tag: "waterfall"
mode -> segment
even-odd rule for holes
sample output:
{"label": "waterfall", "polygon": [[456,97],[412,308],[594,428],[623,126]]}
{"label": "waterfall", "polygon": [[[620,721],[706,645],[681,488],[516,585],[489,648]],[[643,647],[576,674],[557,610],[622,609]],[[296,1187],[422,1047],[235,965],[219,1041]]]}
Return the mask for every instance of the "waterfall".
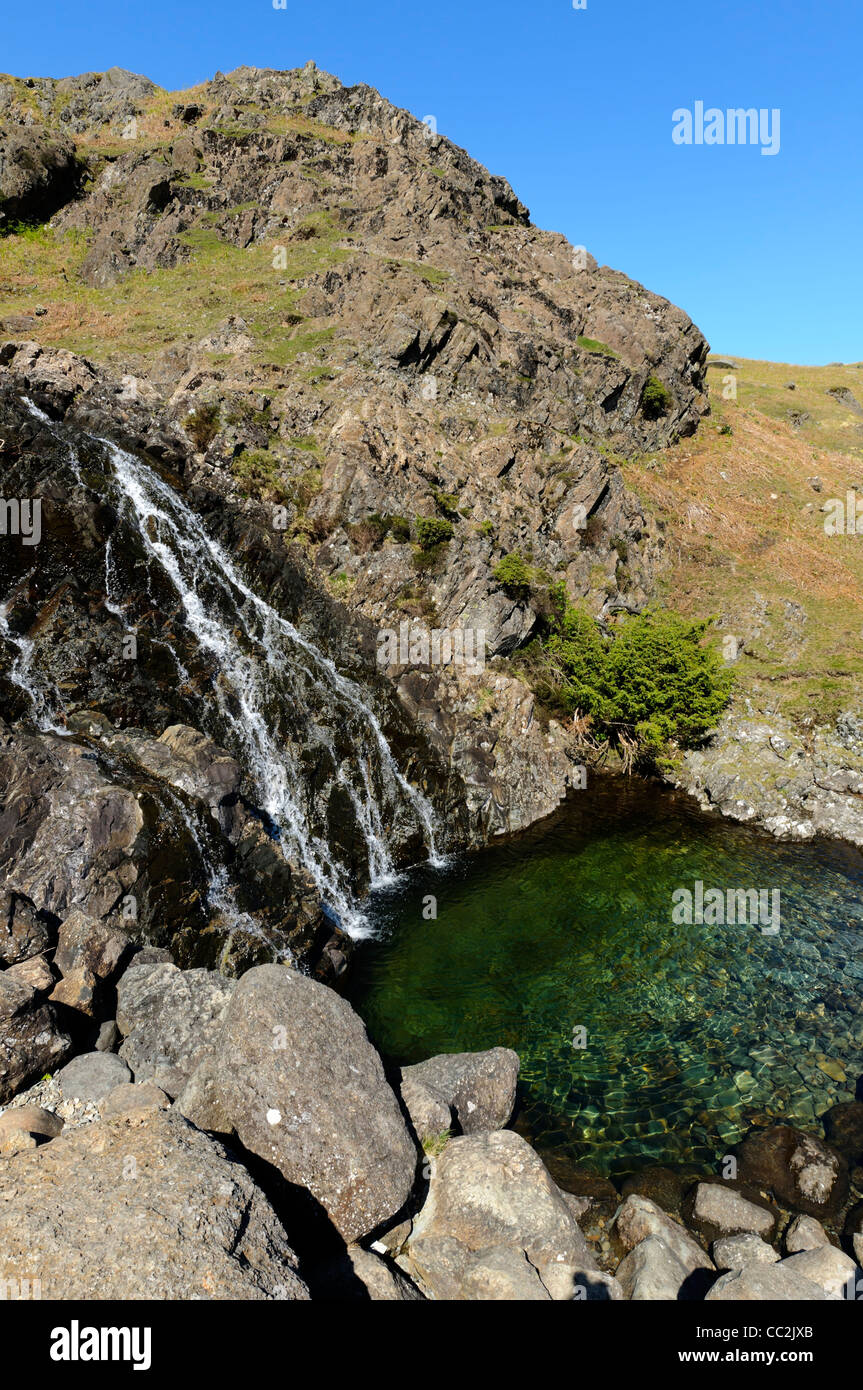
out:
{"label": "waterfall", "polygon": [[[330,782],[348,798],[356,824],[354,843],[364,848],[371,887],[383,886],[396,878],[391,842],[394,821],[419,831],[432,862],[440,863],[430,802],[402,775],[378,720],[359,687],[338,670],[332,660],[250,587],[221,544],[214,540],[181,496],[144,461],[106,439],[93,440],[106,453],[105,491],[123,523],[132,529],[146,561],[150,586],[167,582],[179,601],[181,620],[212,668],[211,703],[202,706],[201,725],[239,759],[254,787],[255,800],[274,826],[274,835],[287,859],[308,871],[326,907],[349,934],[359,938],[369,931],[348,869],[320,831],[314,829],[304,800],[313,794],[302,753],[319,748],[330,772]],[[26,682],[33,709],[46,719],[46,697],[29,678],[31,643],[10,633],[4,611],[0,609],[0,633],[19,648],[11,679],[24,688]],[[116,532],[105,548],[106,609],[129,631],[128,594],[119,591],[117,560],[120,535]],[[220,881],[210,898],[214,906],[227,907],[225,882]],[[177,650],[171,650],[179,684],[189,680]],[[69,463],[78,482],[84,482],[74,449]],[[33,414],[51,424],[31,401],[24,401]]]}

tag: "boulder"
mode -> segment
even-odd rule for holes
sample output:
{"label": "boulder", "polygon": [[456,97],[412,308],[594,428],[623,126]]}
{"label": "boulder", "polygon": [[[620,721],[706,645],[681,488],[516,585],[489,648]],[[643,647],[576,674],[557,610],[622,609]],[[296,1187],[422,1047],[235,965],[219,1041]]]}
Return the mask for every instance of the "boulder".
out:
{"label": "boulder", "polygon": [[0,966],[17,964],[45,951],[53,945],[54,939],[52,931],[28,899],[5,889],[0,889]]}
{"label": "boulder", "polygon": [[771,1189],[780,1202],[808,1215],[819,1216],[840,1206],[847,1192],[848,1184],[846,1168],[840,1156],[819,1138],[799,1131],[788,1125],[779,1125],[751,1132],[738,1148],[740,1179]]}
{"label": "boulder", "polygon": [[414,1182],[418,1155],[375,1049],[370,1045],[363,1024],[345,1000],[325,986],[285,966],[252,967],[236,984],[211,1056],[178,1100],[179,1109],[197,1124],[236,1134],[246,1149],[273,1164],[288,1181],[309,1190],[346,1241],[355,1241],[396,1215],[407,1200]]}
{"label": "boulder", "polygon": [[416,1082],[454,1113],[462,1133],[469,1134],[501,1129],[509,1122],[514,1105],[519,1066],[519,1056],[510,1049],[496,1047],[486,1051],[438,1055],[401,1070],[402,1084]]}
{"label": "boulder", "polygon": [[128,1066],[116,1055],[100,1051],[93,1051],[74,1058],[59,1071],[57,1076],[64,1098],[98,1102],[105,1098],[119,1085],[130,1082],[132,1074]]}
{"label": "boulder", "polygon": [[18,1155],[0,1167],[0,1281],[28,1276],[40,1279],[42,1298],[58,1300],[215,1299],[219,1300],[304,1299],[308,1297],[285,1232],[268,1201],[246,1170],[217,1143],[176,1115],[160,1111],[132,1130],[121,1121],[100,1121],[66,1130],[59,1138],[33,1152]]}
{"label": "boulder", "polygon": [[86,972],[96,980],[107,981],[115,975],[130,948],[129,938],[116,927],[92,917],[79,908],[74,908],[60,925],[54,964],[64,978],[74,972]]}
{"label": "boulder", "polygon": [[713,1270],[713,1264],[705,1251],[693,1238],[680,1223],[664,1212],[651,1200],[638,1194],[631,1194],[619,1207],[612,1224],[613,1233],[626,1253],[650,1236],[659,1236],[690,1274],[697,1270]]}
{"label": "boulder", "polygon": [[718,1270],[725,1271],[742,1269],[750,1263],[771,1264],[778,1262],[780,1257],[776,1250],[758,1235],[747,1232],[722,1238],[714,1242],[712,1249],[713,1262]]}
{"label": "boulder", "polygon": [[[433,1164],[427,1200],[415,1221],[405,1252],[406,1268],[418,1270],[418,1281],[434,1298],[450,1297],[429,1265],[427,1239],[456,1241],[467,1253],[483,1252],[502,1245],[524,1253],[550,1296],[556,1300],[573,1299],[577,1274],[597,1271],[597,1264],[585,1238],[541,1159],[520,1136],[510,1131],[491,1131],[452,1139]],[[462,1255],[446,1246],[456,1279]]]}
{"label": "boulder", "polygon": [[[616,1277],[625,1298],[632,1301],[677,1300],[686,1298],[685,1288],[691,1277],[691,1271],[681,1261],[660,1236],[653,1235],[642,1240],[626,1255],[616,1271]],[[691,1297],[698,1297],[699,1293],[694,1292]]]}
{"label": "boulder", "polygon": [[400,1088],[401,1098],[410,1118],[415,1134],[421,1143],[450,1131],[452,1124],[452,1113],[448,1104],[436,1093],[430,1090],[420,1081],[403,1073]]}
{"label": "boulder", "polygon": [[412,1243],[409,1257],[402,1261],[428,1297],[437,1301],[550,1301],[550,1294],[522,1248],[509,1245],[497,1245],[475,1252],[456,1238],[444,1236],[423,1236]]}
{"label": "boulder", "polygon": [[218,972],[201,969],[182,971],[169,962],[146,962],[139,965],[134,961],[120,978],[117,990],[117,1025],[125,1037],[118,1054],[130,1065],[137,1081],[152,1080],[173,1097],[177,1096],[194,1070],[211,1052],[236,981],[223,978]]}
{"label": "boulder", "polygon": [[833,1245],[827,1244],[788,1256],[782,1262],[781,1267],[804,1277],[818,1285],[831,1297],[839,1299],[848,1296],[848,1290],[852,1290],[852,1297],[856,1297],[856,1282],[861,1273],[854,1260]]}
{"label": "boulder", "polygon": [[359,1299],[378,1301],[424,1301],[422,1293],[398,1268],[393,1262],[355,1243],[346,1247],[342,1255],[323,1271],[317,1271],[314,1284],[314,1297],[338,1302]]}
{"label": "boulder", "polygon": [[775,1218],[767,1208],[750,1201],[732,1188],[721,1182],[701,1182],[696,1186],[692,1201],[691,1224],[708,1239],[745,1232],[753,1233],[769,1240],[775,1228]]}
{"label": "boulder", "polygon": [[69,1037],[60,1026],[53,1006],[42,1001],[33,989],[1,972],[0,977],[0,1105],[44,1074],[53,1071],[68,1053],[71,1043]]}
{"label": "boulder", "polygon": [[63,1130],[63,1121],[59,1116],[36,1105],[29,1104],[10,1108],[0,1115],[0,1154],[7,1156],[25,1149],[35,1148],[40,1141],[47,1141],[56,1137]]}
{"label": "boulder", "polygon": [[856,1100],[835,1105],[823,1115],[822,1120],[827,1140],[832,1147],[840,1153],[851,1166],[863,1163],[863,1101]]}
{"label": "boulder", "polygon": [[126,1082],[117,1085],[100,1100],[99,1109],[102,1119],[126,1119],[133,1122],[139,1122],[150,1112],[169,1109],[171,1105],[171,1101],[164,1091],[151,1082],[133,1084]]}
{"label": "boulder", "polygon": [[750,1263],[741,1269],[733,1270],[721,1276],[706,1295],[706,1301],[824,1301],[829,1297],[817,1283],[786,1267],[785,1262],[771,1265]]}
{"label": "boulder", "polygon": [[785,1249],[788,1255],[815,1249],[830,1243],[824,1227],[815,1218],[807,1216],[797,1216],[790,1224],[785,1234]]}
{"label": "boulder", "polygon": [[7,968],[5,975],[7,980],[16,981],[39,994],[48,994],[54,988],[54,976],[44,955],[36,955]]}

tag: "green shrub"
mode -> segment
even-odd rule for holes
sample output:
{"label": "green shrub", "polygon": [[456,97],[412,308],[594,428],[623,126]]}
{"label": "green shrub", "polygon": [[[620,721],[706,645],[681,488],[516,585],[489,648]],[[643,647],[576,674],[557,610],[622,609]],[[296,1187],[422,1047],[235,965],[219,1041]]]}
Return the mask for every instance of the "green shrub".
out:
{"label": "green shrub", "polygon": [[212,403],[199,405],[182,422],[184,428],[192,440],[198,452],[204,453],[218,433],[220,421],[220,409],[218,403]]}
{"label": "green shrub", "polygon": [[672,402],[671,394],[664,384],[655,376],[650,375],[643,389],[641,401],[642,409],[645,416],[650,419],[656,419],[668,413]]}
{"label": "green shrub", "polygon": [[416,533],[419,546],[422,551],[430,551],[451,539],[454,533],[454,529],[451,521],[437,518],[416,517]]}
{"label": "green shrub", "polygon": [[494,578],[511,597],[524,598],[529,596],[533,573],[531,568],[521,556],[514,552],[504,557],[495,567],[493,571]]}
{"label": "green shrub", "polygon": [[453,520],[458,516],[458,497],[456,494],[448,493],[437,490],[433,490],[432,494],[437,505],[444,514],[444,515]]}

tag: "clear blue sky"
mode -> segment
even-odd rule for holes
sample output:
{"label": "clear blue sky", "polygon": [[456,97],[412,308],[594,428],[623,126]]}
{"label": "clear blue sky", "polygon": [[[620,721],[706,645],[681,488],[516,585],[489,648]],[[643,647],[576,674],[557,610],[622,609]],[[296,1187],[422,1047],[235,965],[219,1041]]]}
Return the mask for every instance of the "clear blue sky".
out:
{"label": "clear blue sky", "polygon": [[[117,65],[145,74],[164,87],[180,88],[242,64],[289,69],[312,59],[347,83],[365,81],[418,116],[434,115],[439,130],[511,182],[539,225],[551,228],[684,307],[706,333],[715,351],[801,363],[863,360],[863,295],[861,291],[861,145],[863,17],[859,0],[730,0],[711,6],[692,0],[587,0],[587,9],[574,11],[571,0],[412,0],[287,0],[286,10],[275,10],[271,0],[45,0],[27,5],[4,0],[0,69],[16,74],[58,76]],[[758,147],[678,146],[671,141],[672,112],[701,100],[708,107],[781,108],[781,151],[764,157]]]}

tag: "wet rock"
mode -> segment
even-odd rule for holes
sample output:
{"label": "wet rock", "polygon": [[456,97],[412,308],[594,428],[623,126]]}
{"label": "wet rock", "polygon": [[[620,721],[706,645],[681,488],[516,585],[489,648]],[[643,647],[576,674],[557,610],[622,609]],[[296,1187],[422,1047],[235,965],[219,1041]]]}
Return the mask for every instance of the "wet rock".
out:
{"label": "wet rock", "polygon": [[751,1263],[738,1270],[733,1270],[721,1276],[706,1295],[706,1301],[826,1301],[829,1296],[818,1284],[787,1267],[786,1262],[773,1265]]}
{"label": "wet rock", "polygon": [[22,983],[12,980],[4,972],[0,974],[0,1105],[41,1075],[54,1069],[66,1057],[72,1041],[59,1023],[54,1008],[41,1000],[35,991]]}
{"label": "wet rock", "polygon": [[163,1112],[149,1115],[145,1123],[131,1127],[121,1121],[102,1121],[68,1130],[35,1152],[20,1154],[0,1166],[0,1280],[39,1277],[43,1299],[305,1299],[308,1295],[284,1230],[270,1204],[244,1168],[227,1154],[223,1147],[176,1115]]}
{"label": "wet rock", "polygon": [[815,1249],[830,1243],[826,1232],[821,1224],[815,1218],[807,1216],[796,1216],[790,1224],[785,1234],[785,1250],[789,1255]]}
{"label": "wet rock", "polygon": [[790,1255],[781,1262],[781,1268],[789,1270],[810,1280],[822,1288],[830,1297],[839,1298],[847,1296],[846,1292],[849,1287],[856,1292],[856,1281],[859,1271],[855,1261],[830,1244]]}
{"label": "wet rock", "polygon": [[836,1209],[844,1199],[848,1186],[847,1172],[840,1156],[817,1137],[803,1133],[787,1125],[779,1125],[763,1130],[753,1131],[738,1148],[740,1179],[771,1189],[779,1201],[804,1214],[818,1216]]}
{"label": "wet rock", "polygon": [[116,1086],[130,1081],[132,1074],[128,1066],[118,1057],[113,1054],[97,1051],[75,1057],[58,1072],[57,1076],[63,1095],[68,1098],[76,1098],[83,1101],[102,1101]]}
{"label": "wet rock", "polygon": [[863,1162],[863,1101],[858,1100],[835,1105],[822,1116],[827,1142],[852,1166]]}
{"label": "wet rock", "polygon": [[633,1301],[676,1300],[686,1298],[685,1288],[691,1277],[691,1271],[681,1261],[660,1236],[652,1235],[639,1242],[625,1257],[618,1267],[615,1276],[626,1298]]}
{"label": "wet rock", "polygon": [[248,971],[236,985],[205,1069],[208,1099],[203,1116],[196,1105],[196,1077],[178,1100],[179,1109],[196,1123],[207,1124],[214,1105],[223,1124],[228,1123],[246,1149],[273,1164],[289,1182],[308,1189],[346,1240],[354,1241],[397,1214],[412,1189],[418,1156],[379,1058],[369,1042],[363,1024],[344,999],[326,987],[284,966],[259,966]]}
{"label": "wet rock", "polygon": [[120,979],[117,989],[117,1024],[124,1038],[118,1054],[130,1065],[137,1081],[152,1080],[170,1095],[177,1096],[196,1067],[211,1053],[236,982],[222,977],[217,972],[198,969],[182,971],[171,963],[147,961],[139,965],[136,958]]}
{"label": "wet rock", "polygon": [[722,1271],[739,1270],[752,1263],[763,1264],[773,1264],[779,1261],[780,1255],[769,1244],[758,1235],[750,1233],[743,1233],[717,1239],[712,1246],[712,1258],[717,1269]]}
{"label": "wet rock", "polygon": [[418,1064],[404,1068],[401,1073],[403,1082],[417,1082],[445,1107],[453,1112],[462,1132],[468,1134],[500,1129],[508,1123],[513,1110],[519,1067],[518,1055],[510,1049],[496,1047],[485,1052],[438,1055]]}
{"label": "wet rock", "polygon": [[433,1162],[429,1193],[412,1231],[404,1256],[409,1273],[413,1266],[415,1247],[420,1242],[416,1257],[425,1270],[420,1279],[435,1297],[449,1297],[429,1266],[427,1240],[455,1241],[463,1250],[449,1249],[455,1278],[460,1278],[461,1258],[502,1245],[525,1254],[549,1295],[556,1300],[573,1299],[576,1275],[597,1270],[597,1264],[585,1238],[541,1160],[522,1138],[511,1131],[494,1131],[451,1139],[442,1155]]}

